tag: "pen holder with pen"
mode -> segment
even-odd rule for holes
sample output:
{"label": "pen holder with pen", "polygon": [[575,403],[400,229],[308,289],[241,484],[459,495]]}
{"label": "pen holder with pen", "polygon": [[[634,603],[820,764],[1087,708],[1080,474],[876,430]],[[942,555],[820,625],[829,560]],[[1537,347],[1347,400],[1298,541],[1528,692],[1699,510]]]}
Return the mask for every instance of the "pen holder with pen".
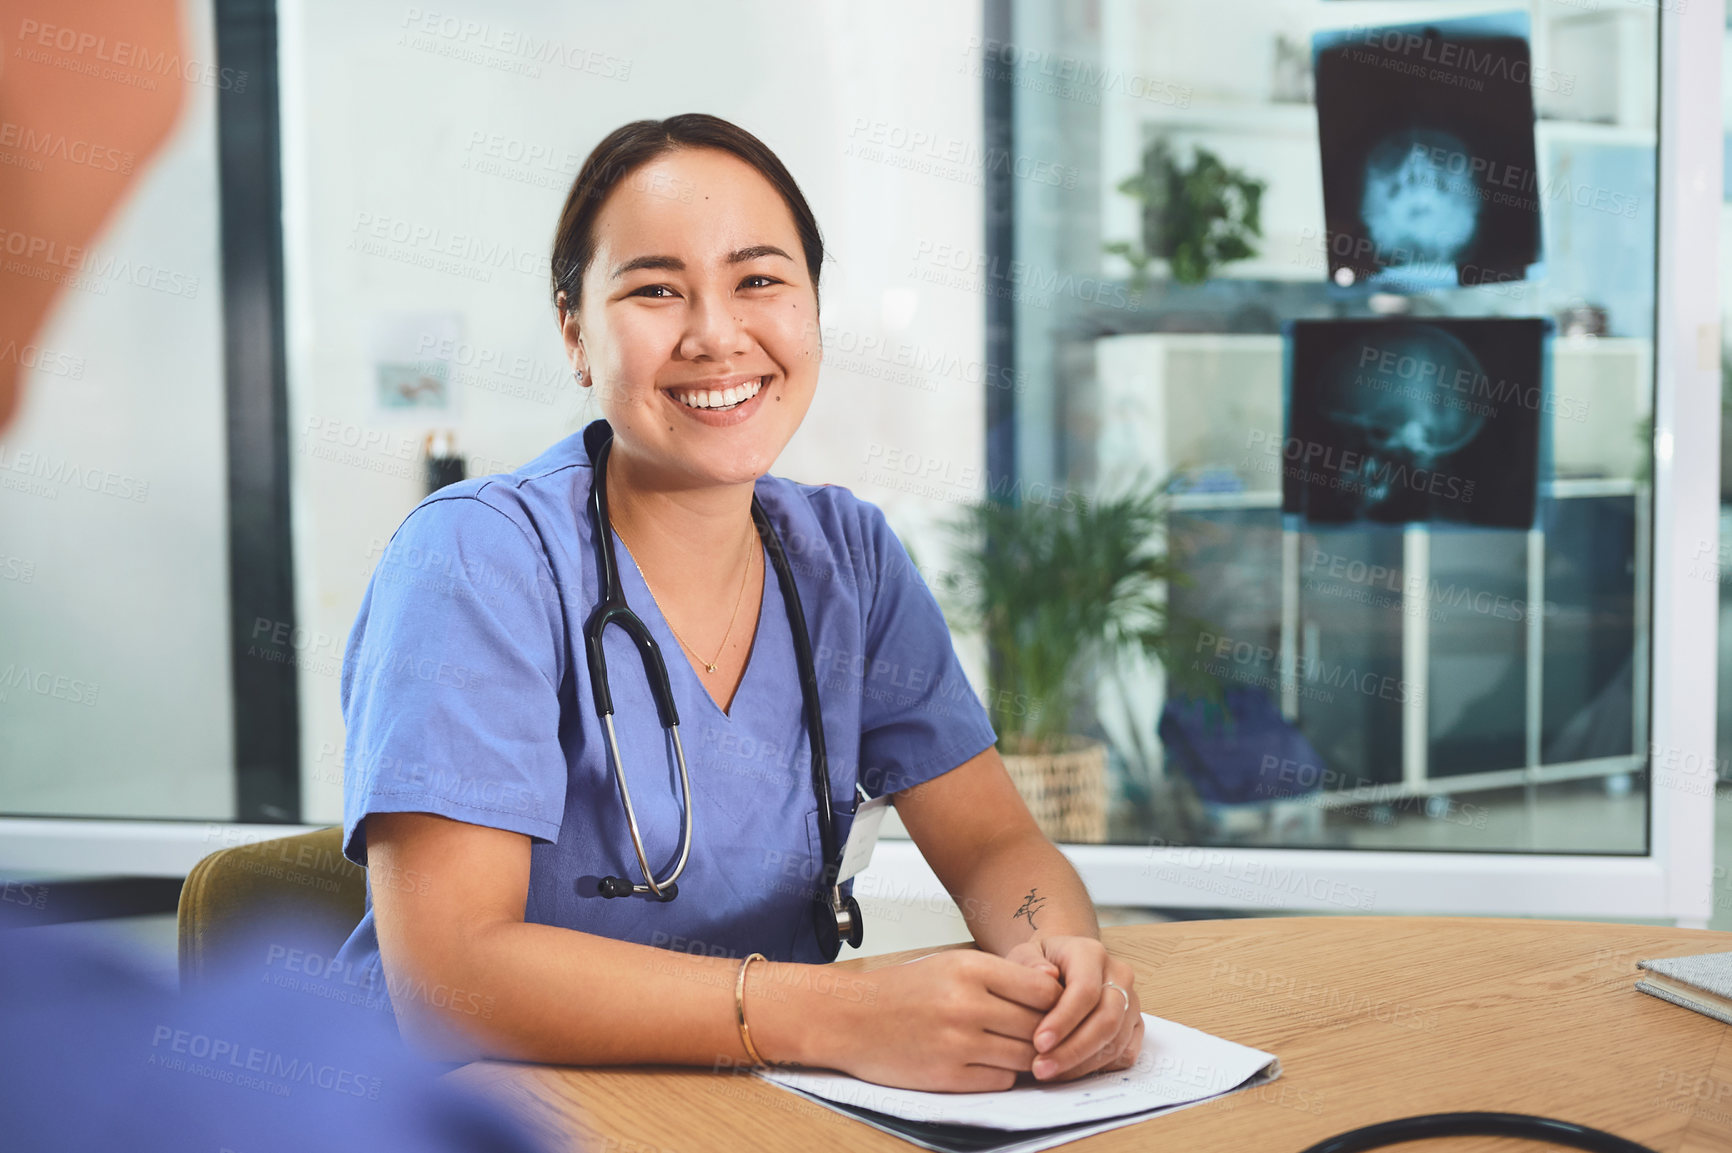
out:
{"label": "pen holder with pen", "polygon": [[427,433],[423,443],[425,466],[425,486],[428,494],[466,478],[466,463],[464,457],[455,450],[453,433],[448,430]]}

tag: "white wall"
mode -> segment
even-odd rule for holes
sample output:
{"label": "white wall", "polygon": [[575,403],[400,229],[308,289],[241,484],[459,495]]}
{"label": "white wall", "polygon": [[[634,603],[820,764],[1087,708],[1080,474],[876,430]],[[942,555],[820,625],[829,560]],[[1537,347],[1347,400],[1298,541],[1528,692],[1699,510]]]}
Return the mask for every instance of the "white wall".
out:
{"label": "white wall", "polygon": [[[774,472],[805,481],[841,483],[880,505],[925,566],[943,560],[938,519],[979,493],[984,451],[983,332],[980,84],[969,48],[981,30],[980,4],[700,3],[691,0],[647,6],[525,0],[424,10],[307,0],[282,4],[285,242],[289,301],[291,422],[304,756],[304,817],[333,822],[341,816],[339,673],[342,648],[377,551],[422,492],[417,444],[429,427],[453,427],[474,472],[514,468],[589,419],[567,372],[547,293],[547,256],[559,208],[580,159],[611,129],[634,119],[703,110],[735,121],[776,149],[813,205],[832,257],[821,280],[827,357],[816,402]],[[517,364],[528,382],[485,367],[455,365],[457,412],[450,420],[388,415],[369,400],[371,360],[380,325],[414,314],[448,314],[463,340],[490,364]],[[513,53],[529,38],[559,43],[578,68]],[[932,143],[857,154],[876,124],[900,143],[919,134]],[[509,155],[536,153],[549,159],[491,165],[486,143],[496,137]],[[370,222],[389,219],[404,242],[363,243]],[[503,263],[441,256],[437,249],[503,253]],[[978,688],[978,654],[963,648]]]}
{"label": "white wall", "polygon": [[[180,121],[91,247],[80,273],[34,340],[50,368],[23,372],[23,410],[0,443],[0,812],[32,814],[230,819],[234,808],[227,537],[227,472],[214,87],[188,82]],[[210,0],[187,0],[183,44],[188,62],[214,62]],[[124,100],[127,87],[104,78],[116,97]],[[142,77],[175,84],[175,76]]]}

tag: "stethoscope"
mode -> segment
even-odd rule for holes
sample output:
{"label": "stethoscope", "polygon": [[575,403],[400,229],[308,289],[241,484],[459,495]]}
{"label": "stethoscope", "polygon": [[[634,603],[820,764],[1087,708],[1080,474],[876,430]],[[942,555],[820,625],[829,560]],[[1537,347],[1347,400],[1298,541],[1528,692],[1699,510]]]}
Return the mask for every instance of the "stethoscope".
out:
{"label": "stethoscope", "polygon": [[1526,1114],[1491,1112],[1447,1112],[1402,1118],[1362,1127],[1311,1145],[1302,1153],[1354,1153],[1422,1139],[1461,1136],[1490,1136],[1542,1141],[1596,1153],[1654,1153],[1653,1149],[1608,1132],[1562,1120]]}
{"label": "stethoscope", "polygon": [[[688,770],[680,738],[677,712],[660,648],[641,619],[628,606],[620,583],[606,495],[606,464],[612,442],[611,426],[599,419],[584,429],[584,444],[593,467],[590,503],[601,588],[600,600],[583,627],[595,707],[600,718],[639,866],[648,884],[637,884],[617,875],[601,878],[599,892],[609,898],[646,893],[662,903],[674,900],[678,892],[675,881],[687,864],[690,849],[692,804]],[[620,626],[637,646],[663,728],[671,735],[678,765],[683,801],[681,851],[670,875],[657,880],[648,862],[618,749],[602,639],[607,624]],[[853,896],[843,897],[836,879],[840,864],[817,681],[803,610],[780,539],[755,493],[751,505],[751,517],[771,560],[785,604],[794,645],[820,819],[819,824],[823,867],[813,899],[816,936],[827,960],[835,960],[843,940],[858,949],[864,936],[860,909]]]}

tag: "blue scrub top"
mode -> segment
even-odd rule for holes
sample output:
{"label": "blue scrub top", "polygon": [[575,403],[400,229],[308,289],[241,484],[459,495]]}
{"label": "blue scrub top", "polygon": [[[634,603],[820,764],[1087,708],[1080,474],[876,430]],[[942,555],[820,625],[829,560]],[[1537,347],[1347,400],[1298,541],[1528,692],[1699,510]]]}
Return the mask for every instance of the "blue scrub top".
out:
{"label": "blue scrub top", "polygon": [[[693,797],[691,854],[672,902],[599,896],[598,881],[609,874],[643,883],[591,693],[582,626],[599,599],[599,576],[588,503],[593,472],[582,434],[573,434],[513,474],[470,479],[439,490],[411,511],[380,558],[348,640],[340,688],[346,724],[344,852],[356,864],[368,863],[362,818],[374,812],[419,811],[526,834],[532,839],[526,920],[679,951],[823,964],[810,912],[821,858],[818,812],[790,626],[777,578],[765,554],[761,611],[748,665],[727,714],[712,700],[659,611],[623,541],[614,533],[623,593],[662,648],[678,713]],[[781,538],[805,614],[819,685],[839,846],[845,841],[859,797],[895,792],[940,775],[995,744],[995,734],[961,667],[939,607],[879,509],[843,488],[764,476],[754,489]],[[667,875],[680,851],[681,798],[677,764],[654,705],[636,648],[620,628],[609,627],[603,639],[620,751],[647,856],[658,877]],[[374,884],[425,888],[425,878],[369,874],[367,913],[338,955],[348,974],[381,983],[371,895]]]}

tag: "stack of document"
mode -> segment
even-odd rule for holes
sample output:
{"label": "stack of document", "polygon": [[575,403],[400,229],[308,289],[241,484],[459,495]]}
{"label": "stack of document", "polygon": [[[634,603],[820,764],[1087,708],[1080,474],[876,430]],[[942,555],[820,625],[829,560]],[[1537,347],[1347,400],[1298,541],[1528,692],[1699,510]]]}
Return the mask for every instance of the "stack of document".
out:
{"label": "stack of document", "polygon": [[760,1078],[939,1153],[1032,1153],[1270,1082],[1281,1075],[1276,1056],[1146,1013],[1144,1039],[1136,1063],[1128,1070],[1101,1072],[1054,1085],[1031,1080],[1001,1092],[945,1093],[885,1087],[839,1073],[758,1069]]}

